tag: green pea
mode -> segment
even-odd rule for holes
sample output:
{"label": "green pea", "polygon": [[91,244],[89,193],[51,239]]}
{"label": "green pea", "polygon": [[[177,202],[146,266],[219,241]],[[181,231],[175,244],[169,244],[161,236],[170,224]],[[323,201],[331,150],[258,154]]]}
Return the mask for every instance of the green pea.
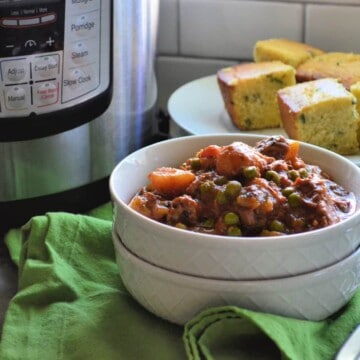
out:
{"label": "green pea", "polygon": [[233,212],[229,212],[224,215],[224,223],[227,225],[234,225],[239,223],[239,218],[237,214]]}
{"label": "green pea", "polygon": [[207,195],[211,193],[214,189],[214,183],[211,181],[206,181],[200,185],[200,191],[201,195]]}
{"label": "green pea", "polygon": [[192,158],[190,161],[190,165],[193,170],[199,170],[201,167],[201,163],[199,158]]}
{"label": "green pea", "polygon": [[187,229],[187,226],[185,224],[178,222],[180,223],[176,223],[175,227],[182,229]]}
{"label": "green pea", "polygon": [[287,197],[296,190],[294,189],[296,188],[289,186],[287,187],[282,190],[282,194],[286,197]]}
{"label": "green pea", "polygon": [[205,227],[206,228],[213,228],[214,226],[214,219],[209,218],[209,219],[204,220],[201,224],[201,226]]}
{"label": "green pea", "polygon": [[241,236],[242,234],[241,229],[237,226],[230,226],[227,230],[227,235],[232,236]]}
{"label": "green pea", "polygon": [[241,183],[235,180],[234,180],[227,182],[225,189],[225,193],[228,197],[233,198],[237,197],[240,193],[242,187]]}
{"label": "green pea", "polygon": [[295,180],[299,177],[299,172],[297,170],[291,169],[293,170],[289,170],[288,173],[288,177],[292,180],[294,181]]}
{"label": "green pea", "polygon": [[246,179],[251,180],[258,176],[258,171],[256,167],[257,166],[248,166],[243,169],[243,172]]}
{"label": "green pea", "polygon": [[265,175],[266,179],[270,181],[272,181],[278,185],[280,184],[280,176],[277,172],[272,170],[268,170]]}
{"label": "green pea", "polygon": [[220,191],[216,194],[216,200],[220,205],[224,205],[224,204],[228,203],[228,199],[225,193],[226,192]]}
{"label": "green pea", "polygon": [[291,207],[297,207],[301,204],[302,200],[302,199],[299,193],[293,192],[288,197],[288,202]]}
{"label": "green pea", "polygon": [[269,227],[271,231],[284,232],[285,232],[286,229],[284,223],[276,219],[271,222]]}
{"label": "green pea", "polygon": [[299,170],[299,176],[302,178],[307,178],[309,175],[308,171],[304,168],[303,168]]}
{"label": "green pea", "polygon": [[227,179],[225,176],[222,176],[214,180],[214,183],[217,185],[222,185],[226,184],[228,180]]}

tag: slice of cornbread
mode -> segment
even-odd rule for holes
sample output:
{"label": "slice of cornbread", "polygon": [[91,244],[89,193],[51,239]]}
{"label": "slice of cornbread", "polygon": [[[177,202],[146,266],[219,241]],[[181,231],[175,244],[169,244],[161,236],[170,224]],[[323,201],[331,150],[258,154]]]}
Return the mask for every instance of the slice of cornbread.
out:
{"label": "slice of cornbread", "polygon": [[324,51],[320,49],[307,44],[287,39],[277,38],[272,39],[264,40],[257,41],[254,47],[253,54],[255,62],[270,61],[277,60],[292,66],[296,68],[298,66],[305,61],[313,57],[324,53]]}
{"label": "slice of cornbread", "polygon": [[337,79],[349,90],[352,85],[360,80],[360,54],[337,52],[333,52],[329,53],[326,53],[307,60],[296,69],[296,78],[298,82],[302,82],[331,77]]}
{"label": "slice of cornbread", "polygon": [[278,100],[282,123],[284,129],[290,138],[321,146],[328,149],[343,155],[349,155],[358,152],[359,146],[357,136],[359,125],[359,116],[356,110],[356,98],[340,83],[335,79],[327,78],[299,84],[282,89],[278,91]]}
{"label": "slice of cornbread", "polygon": [[252,63],[240,64],[219,70],[217,74],[217,80],[224,101],[225,107],[231,119],[236,126],[243,130],[249,130],[280,127],[280,115],[276,96],[279,89],[295,84],[295,68],[277,61],[272,62]]}

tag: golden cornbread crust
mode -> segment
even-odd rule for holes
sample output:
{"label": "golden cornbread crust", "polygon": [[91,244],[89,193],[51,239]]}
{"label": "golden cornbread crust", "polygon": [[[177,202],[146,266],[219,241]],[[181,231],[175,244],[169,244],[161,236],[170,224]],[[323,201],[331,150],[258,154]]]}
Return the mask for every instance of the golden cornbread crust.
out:
{"label": "golden cornbread crust", "polygon": [[[356,109],[357,109],[358,114],[360,114],[360,81],[359,81],[352,85],[351,84],[350,90],[351,92],[355,97],[357,101]],[[360,145],[360,126],[359,124],[358,135],[357,133],[358,137],[359,147]]]}
{"label": "golden cornbread crust", "polygon": [[304,43],[298,42],[292,40],[280,38],[275,38],[273,39],[263,40],[257,41],[254,47],[253,54],[255,62],[272,61],[277,60],[296,68],[302,63],[307,60],[313,57],[324,53],[324,51],[320,49]]}
{"label": "golden cornbread crust", "polygon": [[360,81],[360,54],[337,52],[330,52],[315,57],[306,61],[296,69],[296,78],[297,82],[304,82],[329,77],[337,79],[344,85],[346,89],[350,90],[351,85],[355,84],[356,82]]}
{"label": "golden cornbread crust", "polygon": [[279,90],[277,96],[281,118],[281,122],[284,129],[290,138],[320,146],[328,149],[343,155],[349,155],[357,153],[359,149],[358,137],[359,125],[359,116],[356,110],[356,99],[354,95],[345,89],[345,87],[335,79],[331,78],[326,78],[298,84]]}
{"label": "golden cornbread crust", "polygon": [[251,130],[280,127],[280,115],[278,107],[276,94],[279,89],[295,84],[295,68],[275,60],[274,62],[250,63],[239,64],[232,67],[222,69],[217,72],[217,80],[224,102],[225,107],[232,121],[239,129],[246,130]]}

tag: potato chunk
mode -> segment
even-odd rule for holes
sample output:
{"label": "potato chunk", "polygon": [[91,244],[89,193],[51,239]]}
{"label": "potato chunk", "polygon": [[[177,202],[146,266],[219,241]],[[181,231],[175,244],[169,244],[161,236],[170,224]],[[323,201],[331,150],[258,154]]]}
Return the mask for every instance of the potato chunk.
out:
{"label": "potato chunk", "polygon": [[181,194],[185,192],[186,188],[190,185],[195,178],[195,175],[190,171],[184,170],[168,167],[160,167],[149,174],[148,177],[150,181],[149,187],[154,190],[158,193],[165,196],[176,196]]}

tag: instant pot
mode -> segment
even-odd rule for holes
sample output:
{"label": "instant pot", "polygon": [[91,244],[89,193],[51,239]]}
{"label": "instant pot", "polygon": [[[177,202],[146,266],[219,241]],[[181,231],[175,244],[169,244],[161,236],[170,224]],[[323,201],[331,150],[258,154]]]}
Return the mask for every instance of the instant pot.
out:
{"label": "instant pot", "polygon": [[155,132],[154,109],[157,96],[157,89],[154,67],[159,0],[116,1],[106,0],[0,0],[0,118],[0,198],[1,230],[21,225],[32,216],[49,211],[62,211],[83,212],[108,200],[108,178],[115,164],[129,153],[150,142]]}

